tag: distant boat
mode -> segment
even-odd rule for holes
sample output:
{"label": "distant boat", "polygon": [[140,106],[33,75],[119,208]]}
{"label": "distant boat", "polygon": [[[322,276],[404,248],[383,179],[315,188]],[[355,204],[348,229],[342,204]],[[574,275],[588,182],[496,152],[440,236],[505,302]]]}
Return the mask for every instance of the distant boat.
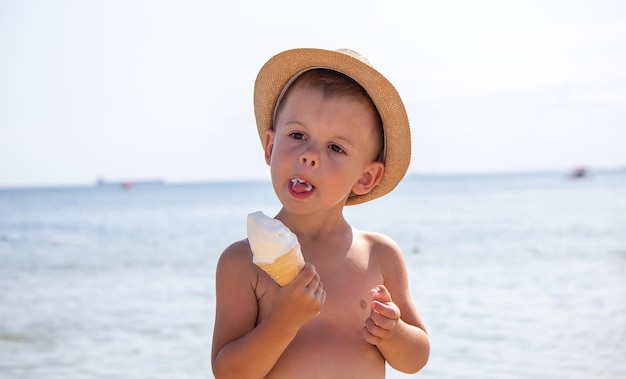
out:
{"label": "distant boat", "polygon": [[123,189],[128,190],[132,189],[137,186],[148,186],[163,185],[164,181],[161,179],[139,180],[131,180],[115,181],[105,180],[104,178],[100,178],[96,181],[96,185],[100,187],[119,187]]}
{"label": "distant boat", "polygon": [[569,176],[572,179],[578,179],[585,178],[587,177],[589,173],[587,168],[582,166],[581,166],[574,168],[571,172]]}

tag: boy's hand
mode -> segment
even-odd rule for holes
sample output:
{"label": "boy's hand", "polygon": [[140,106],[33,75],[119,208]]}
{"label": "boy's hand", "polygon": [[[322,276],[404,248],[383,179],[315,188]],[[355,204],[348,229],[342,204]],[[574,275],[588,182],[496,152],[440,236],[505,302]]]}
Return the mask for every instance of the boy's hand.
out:
{"label": "boy's hand", "polygon": [[326,294],[323,288],[320,278],[312,264],[306,263],[304,267],[301,271],[290,284],[284,287],[276,286],[272,292],[272,303],[270,313],[277,317],[281,318],[287,328],[290,325],[299,328],[311,319],[319,314],[325,301]]}
{"label": "boy's hand", "polygon": [[394,333],[398,325],[400,318],[400,311],[396,304],[392,302],[391,296],[384,285],[380,285],[371,290],[372,297],[370,317],[365,322],[365,326],[362,331],[363,336],[367,342],[373,345],[377,345],[386,339]]}

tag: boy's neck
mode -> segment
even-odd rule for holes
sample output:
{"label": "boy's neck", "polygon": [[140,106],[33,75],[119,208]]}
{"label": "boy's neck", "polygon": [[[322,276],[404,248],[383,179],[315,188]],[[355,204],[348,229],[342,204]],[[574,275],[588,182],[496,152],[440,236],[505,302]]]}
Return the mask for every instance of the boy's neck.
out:
{"label": "boy's neck", "polygon": [[301,242],[308,241],[316,241],[322,239],[331,239],[348,232],[351,232],[351,227],[340,212],[327,212],[323,214],[298,215],[289,212],[283,208],[276,217],[288,227],[292,232],[296,234]]}

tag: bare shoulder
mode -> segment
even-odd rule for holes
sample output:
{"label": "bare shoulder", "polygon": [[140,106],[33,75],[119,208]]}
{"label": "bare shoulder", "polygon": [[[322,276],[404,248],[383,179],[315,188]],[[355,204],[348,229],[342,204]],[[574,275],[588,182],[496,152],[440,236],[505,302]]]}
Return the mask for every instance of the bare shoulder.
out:
{"label": "bare shoulder", "polygon": [[401,248],[393,239],[386,235],[375,232],[361,231],[355,229],[353,233],[355,239],[358,243],[365,244],[370,254],[370,258],[374,260],[380,267],[384,275],[387,270],[402,269],[405,265]]}
{"label": "bare shoulder", "polygon": [[218,261],[216,273],[216,285],[217,295],[225,294],[229,297],[233,295],[242,296],[245,291],[249,296],[253,291],[257,280],[258,272],[252,261],[252,253],[247,239],[234,242],[222,252]]}
{"label": "bare shoulder", "polygon": [[249,243],[247,239],[243,239],[233,243],[224,249],[219,258],[216,271],[216,285],[217,295],[226,293],[229,296],[235,295],[239,296],[243,296],[245,291],[247,296],[253,294],[258,280],[259,270],[257,266],[253,264],[252,254]]}
{"label": "bare shoulder", "polygon": [[247,239],[243,239],[233,243],[224,249],[224,250],[220,256],[218,263],[218,271],[221,269],[235,269],[238,267],[243,268],[242,263],[246,263],[252,260],[252,253]]}
{"label": "bare shoulder", "polygon": [[354,230],[354,240],[368,251],[370,263],[375,265],[382,275],[384,279],[384,284],[391,290],[392,288],[403,289],[408,288],[408,277],[406,265],[402,251],[399,245],[393,239],[386,235],[380,233]]}

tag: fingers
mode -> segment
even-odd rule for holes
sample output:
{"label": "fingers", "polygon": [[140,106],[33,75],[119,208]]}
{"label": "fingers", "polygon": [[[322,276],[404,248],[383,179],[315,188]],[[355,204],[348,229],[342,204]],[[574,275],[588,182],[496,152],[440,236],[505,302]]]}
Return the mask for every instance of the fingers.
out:
{"label": "fingers", "polygon": [[365,325],[362,330],[362,335],[365,340],[369,343],[374,345],[378,344],[387,338],[392,334],[392,331],[387,329],[383,328],[375,323],[371,318],[366,320]]}
{"label": "fingers", "polygon": [[371,304],[372,313],[372,317],[379,318],[379,316],[383,318],[392,319],[399,319],[401,316],[399,309],[395,303],[391,302],[382,302],[374,300]]}
{"label": "fingers", "polygon": [[[323,287],[323,283],[316,271],[315,274],[309,283],[306,288],[313,293],[314,298],[317,299],[320,305],[323,305],[325,301],[326,293]],[[314,270],[315,270],[314,266],[310,265]]]}
{"label": "fingers", "polygon": [[326,293],[323,287],[323,285],[320,281],[320,283],[316,290],[315,295],[316,298],[319,299],[320,305],[323,305],[325,301],[326,295]]}
{"label": "fingers", "polygon": [[310,263],[306,262],[304,266],[300,273],[296,276],[290,284],[291,286],[302,287],[308,287],[313,279],[317,276],[319,281],[319,276],[318,276],[314,266]]}
{"label": "fingers", "polygon": [[396,319],[400,318],[400,314],[399,309],[396,305],[391,299],[391,295],[388,290],[384,285],[379,285],[370,291],[373,297],[371,305],[374,314],[378,314],[390,319]]}
{"label": "fingers", "polygon": [[400,311],[396,304],[392,302],[390,293],[384,285],[379,285],[371,290],[372,297],[370,317],[365,321],[365,325],[362,331],[363,336],[367,342],[376,345],[394,333],[398,325],[400,317]]}
{"label": "fingers", "polygon": [[395,332],[399,323],[399,319],[390,319],[374,312],[371,315],[365,322],[365,326],[362,330],[362,334],[364,338],[368,343],[376,345],[390,336]]}
{"label": "fingers", "polygon": [[383,338],[386,334],[385,330],[375,324],[371,318],[368,318],[365,323],[365,325],[362,330],[362,334],[365,340],[369,343],[375,345],[379,343]]}
{"label": "fingers", "polygon": [[320,296],[323,292],[323,286],[320,277],[316,271],[315,266],[310,263],[305,263],[305,265],[300,273],[294,279],[291,284],[295,287],[303,287],[315,294]]}
{"label": "fingers", "polygon": [[370,292],[374,299],[375,300],[382,302],[390,302],[392,301],[391,296],[387,288],[383,285],[379,285],[374,288],[370,290]]}
{"label": "fingers", "polygon": [[321,282],[321,280],[319,276],[316,271],[314,271],[314,275],[310,281],[306,286],[306,288],[307,288],[314,291],[320,286]]}
{"label": "fingers", "polygon": [[314,265],[306,262],[304,267],[301,271],[288,286],[289,290],[300,299],[299,302],[305,307],[311,308],[314,312],[314,314],[320,314],[321,306],[325,303],[326,294],[323,285]]}
{"label": "fingers", "polygon": [[400,315],[396,308],[394,303],[394,306],[387,306],[381,309],[382,311],[380,312],[373,308],[369,319],[377,326],[384,329],[389,330],[393,329],[396,325]]}

